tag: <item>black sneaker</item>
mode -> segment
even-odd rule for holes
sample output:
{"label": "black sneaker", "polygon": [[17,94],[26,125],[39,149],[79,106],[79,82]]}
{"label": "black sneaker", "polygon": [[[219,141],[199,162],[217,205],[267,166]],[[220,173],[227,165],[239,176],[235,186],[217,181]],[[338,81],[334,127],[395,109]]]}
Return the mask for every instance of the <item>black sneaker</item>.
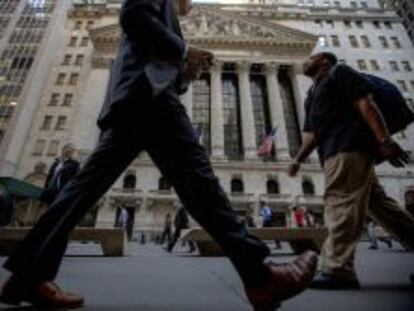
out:
{"label": "black sneaker", "polygon": [[315,289],[338,290],[356,290],[361,288],[360,284],[356,276],[352,275],[353,276],[337,276],[337,275],[320,272],[319,271],[314,278],[309,287]]}

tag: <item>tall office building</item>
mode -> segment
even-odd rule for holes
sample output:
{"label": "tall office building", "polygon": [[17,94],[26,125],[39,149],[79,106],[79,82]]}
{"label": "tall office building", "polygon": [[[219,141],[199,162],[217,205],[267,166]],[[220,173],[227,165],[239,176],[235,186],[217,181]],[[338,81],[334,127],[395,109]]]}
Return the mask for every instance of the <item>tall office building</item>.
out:
{"label": "tall office building", "polygon": [[384,8],[387,8],[394,9],[399,16],[403,19],[403,24],[405,27],[414,45],[414,1],[410,0],[381,0],[381,3]]}
{"label": "tall office building", "polygon": [[[331,51],[336,53],[341,61],[361,71],[385,77],[398,85],[409,103],[413,106],[414,90],[413,66],[414,50],[400,18],[391,10],[382,8],[376,0],[356,1],[281,0],[277,1],[247,1],[243,4],[224,4],[196,5],[190,15],[181,20],[183,32],[190,43],[212,51],[217,59],[215,65],[194,82],[182,99],[206,149],[209,153],[217,174],[233,205],[240,214],[252,213],[256,217],[258,201],[262,199],[275,209],[278,225],[290,224],[290,206],[302,205],[315,211],[320,221],[323,205],[324,178],[316,154],[312,155],[298,178],[289,178],[286,171],[289,163],[301,144],[301,130],[304,120],[304,100],[311,83],[302,73],[302,61],[315,51]],[[67,15],[61,35],[63,44],[48,55],[53,65],[49,75],[43,81],[40,98],[32,118],[27,120],[29,126],[13,176],[41,184],[45,177],[46,169],[57,155],[61,146],[70,140],[79,147],[81,160],[85,159],[96,144],[100,134],[95,122],[103,102],[111,64],[116,55],[120,36],[118,19],[121,0],[106,1],[76,1]],[[180,203],[174,192],[146,154],[142,154],[129,167],[88,216],[95,226],[114,227],[118,208],[125,206],[130,214],[130,228],[136,231],[159,231],[168,212],[174,213]],[[387,165],[379,166],[378,172],[389,194],[404,204],[414,188],[414,167],[411,163],[406,170],[396,170]],[[275,147],[271,155],[263,158],[256,154],[264,136],[276,127],[277,131]],[[395,137],[407,151],[414,152],[413,127]]]}
{"label": "tall office building", "polygon": [[[0,4],[0,144],[2,152],[0,163],[7,165],[3,162],[11,159],[4,159],[8,150],[17,138],[15,130],[27,132],[28,128],[16,123],[30,121],[32,117],[28,110],[33,109],[38,101],[36,96],[43,88],[42,79],[50,66],[49,61],[55,50],[53,48],[57,33],[53,31],[59,28],[58,23],[64,21],[66,14],[58,15],[68,7],[68,1],[46,0],[2,0]],[[10,127],[10,132],[8,140],[5,136]],[[21,137],[20,142],[24,143],[26,137]]]}

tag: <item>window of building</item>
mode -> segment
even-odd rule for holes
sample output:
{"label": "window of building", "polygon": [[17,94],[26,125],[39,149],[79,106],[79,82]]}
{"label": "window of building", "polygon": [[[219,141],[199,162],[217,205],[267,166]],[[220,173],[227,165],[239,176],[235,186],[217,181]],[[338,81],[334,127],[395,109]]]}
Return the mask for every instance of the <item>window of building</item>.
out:
{"label": "window of building", "polygon": [[332,46],[335,47],[340,47],[340,43],[339,38],[337,35],[332,35],[331,38]]}
{"label": "window of building", "polygon": [[412,69],[411,65],[409,61],[402,61],[402,64],[404,71],[409,72],[413,71],[412,70]]}
{"label": "window of building", "polygon": [[350,4],[351,8],[357,8],[357,3],[355,1],[351,1]]}
{"label": "window of building", "polygon": [[389,48],[389,44],[387,38],[384,36],[379,36],[378,38],[382,48]]}
{"label": "window of building", "polygon": [[267,85],[265,76],[260,72],[261,68],[258,64],[257,67],[257,72],[256,72],[250,76],[250,83],[252,103],[253,105],[254,121],[256,136],[257,149],[261,144],[264,137],[271,132],[271,120],[268,101],[267,90]]}
{"label": "window of building", "polygon": [[60,96],[60,94],[56,93],[52,93],[49,102],[49,104],[47,105],[52,106],[57,106],[59,102]]}
{"label": "window of building", "polygon": [[243,193],[244,191],[244,185],[243,181],[239,178],[233,178],[231,181],[231,193]]}
{"label": "window of building", "polygon": [[82,37],[80,46],[83,47],[87,47],[89,42],[89,37]]}
{"label": "window of building", "polygon": [[380,22],[376,21],[374,21],[373,24],[374,28],[379,29],[381,29],[381,25]]}
{"label": "window of building", "polygon": [[322,47],[327,47],[328,45],[327,37],[323,35],[320,35],[318,41],[319,46]]}
{"label": "window of building", "polygon": [[64,57],[63,62],[62,60],[62,64],[63,66],[67,66],[71,64],[72,59],[72,55],[68,54],[67,53]]}
{"label": "window of building", "polygon": [[349,38],[350,45],[354,48],[358,48],[359,46],[356,36],[352,35],[350,35]]}
{"label": "window of building", "polygon": [[378,61],[376,60],[370,60],[370,63],[372,71],[380,71],[380,67]]}
{"label": "window of building", "polygon": [[33,152],[33,155],[35,155],[39,156],[43,154],[45,147],[46,141],[42,139],[38,139],[35,144]]}
{"label": "window of building", "polygon": [[92,28],[94,25],[94,21],[92,20],[88,20],[87,23],[87,27],[86,25],[87,29],[88,29]]}
{"label": "window of building", "polygon": [[323,4],[325,7],[329,7],[330,5],[330,1],[329,0],[325,0],[323,3]]}
{"label": "window of building", "polygon": [[47,155],[50,156],[56,156],[58,154],[59,142],[58,140],[52,140],[49,144],[48,150],[47,151]]}
{"label": "window of building", "polygon": [[405,92],[409,91],[408,90],[406,82],[403,80],[397,80],[397,84],[400,90],[400,91]]}
{"label": "window of building", "polygon": [[334,1],[334,7],[338,8],[341,7],[341,3],[338,1]]}
{"label": "window of building", "polygon": [[350,20],[344,20],[344,24],[345,28],[352,28],[352,25]]}
{"label": "window of building", "polygon": [[391,41],[393,45],[393,47],[397,49],[401,48],[401,45],[399,39],[396,37],[391,37]]}
{"label": "window of building", "polygon": [[389,62],[391,70],[391,71],[396,72],[400,71],[399,67],[396,61],[391,61]]}
{"label": "window of building", "polygon": [[279,194],[280,192],[279,184],[277,180],[273,179],[269,179],[266,184],[267,193],[270,194]]}
{"label": "window of building", "polygon": [[414,92],[414,81],[412,81],[414,80],[410,81],[411,87]]}
{"label": "window of building", "polygon": [[323,28],[323,24],[321,20],[315,20],[315,24],[320,28]]}
{"label": "window of building", "polygon": [[393,29],[392,23],[387,21],[385,22],[384,23],[385,27],[388,29]]}
{"label": "window of building", "polygon": [[65,116],[59,116],[57,121],[55,129],[58,130],[65,130],[67,119],[67,117]]}
{"label": "window of building", "polygon": [[222,75],[222,83],[224,128],[224,141],[225,145],[224,147],[225,155],[230,159],[239,159],[243,158],[242,137],[240,104],[238,84],[238,80],[237,76],[234,72],[234,67],[233,69],[229,67],[223,69],[229,72]]}
{"label": "window of building", "polygon": [[327,20],[326,23],[328,27],[333,28],[334,28],[334,22],[331,20]]}
{"label": "window of building", "polygon": [[79,20],[75,22],[75,24],[74,29],[77,30],[81,29],[83,24],[83,22]]}
{"label": "window of building", "polygon": [[158,186],[158,190],[164,191],[168,191],[171,190],[172,186],[168,180],[164,177],[162,177],[159,179]]}
{"label": "window of building", "polygon": [[363,27],[363,22],[361,20],[357,20],[356,22],[355,20],[355,23],[357,27],[358,28],[362,29]]}
{"label": "window of building", "polygon": [[79,74],[75,73],[72,73],[70,76],[69,81],[69,85],[77,85],[79,77]]}
{"label": "window of building", "polygon": [[368,36],[364,35],[362,36],[361,37],[362,44],[364,48],[370,48],[371,46],[371,44],[369,40]]}
{"label": "window of building", "polygon": [[46,115],[44,118],[41,128],[41,130],[50,130],[51,128],[53,117],[54,116]]}
{"label": "window of building", "polygon": [[360,59],[360,60],[357,61],[358,67],[360,70],[365,71],[367,70],[367,65],[365,60]]}
{"label": "window of building", "polygon": [[344,59],[339,59],[338,62],[340,64],[346,65],[347,63],[348,62]]}
{"label": "window of building", "polygon": [[73,94],[68,93],[66,94],[65,95],[63,101],[62,106],[71,106],[73,101]]}
{"label": "window of building", "polygon": [[202,144],[209,154],[211,149],[210,136],[211,106],[211,99],[210,77],[208,73],[203,73],[199,79],[193,82],[193,106],[192,117],[193,126],[199,131],[200,135],[200,140]]}
{"label": "window of building", "polygon": [[75,47],[77,44],[77,39],[79,39],[75,36],[72,36],[70,39],[68,46],[69,45],[71,47]]}
{"label": "window of building", "polygon": [[315,195],[315,191],[313,183],[310,178],[305,178],[302,182],[302,190],[304,195]]}
{"label": "window of building", "polygon": [[123,189],[135,189],[136,187],[137,180],[135,175],[133,174],[128,174],[124,177],[123,182]]}
{"label": "window of building", "polygon": [[84,61],[84,55],[78,55],[76,56],[75,65],[78,66],[82,66]]}
{"label": "window of building", "polygon": [[368,6],[367,2],[363,1],[360,2],[361,8],[368,8]]}
{"label": "window of building", "polygon": [[66,74],[64,73],[59,73],[57,77],[57,79],[55,83],[57,85],[63,85],[65,81],[66,77]]}

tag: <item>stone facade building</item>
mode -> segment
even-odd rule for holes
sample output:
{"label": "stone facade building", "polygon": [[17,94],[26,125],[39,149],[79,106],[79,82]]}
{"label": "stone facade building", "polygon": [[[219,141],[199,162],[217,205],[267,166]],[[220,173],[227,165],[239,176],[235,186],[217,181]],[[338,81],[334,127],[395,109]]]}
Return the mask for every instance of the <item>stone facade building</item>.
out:
{"label": "stone facade building", "polygon": [[394,9],[399,16],[403,19],[403,24],[405,27],[414,45],[414,2],[410,0],[381,0],[381,2],[384,8],[390,8]]}
{"label": "stone facade building", "polygon": [[[400,19],[392,11],[381,8],[376,1],[348,1],[287,0],[283,1],[247,1],[243,4],[196,5],[189,16],[181,20],[184,35],[191,44],[213,51],[216,58],[215,65],[195,82],[182,98],[202,142],[210,154],[217,174],[233,205],[241,214],[252,213],[257,216],[258,200],[263,200],[276,210],[278,224],[285,225],[290,223],[290,206],[301,205],[313,210],[321,217],[323,202],[322,197],[324,185],[323,175],[316,154],[313,154],[298,178],[289,178],[286,171],[290,160],[296,152],[301,142],[301,130],[304,120],[304,102],[310,82],[302,73],[302,61],[314,51],[327,50],[335,52],[342,61],[360,70],[388,78],[398,85],[412,106],[414,95],[414,80],[412,71],[414,51]],[[99,132],[95,122],[104,98],[111,64],[116,54],[120,35],[118,20],[120,0],[98,2],[78,1],[68,12],[64,27],[55,30],[61,39],[60,44],[48,53],[51,69],[49,74],[41,80],[41,96],[32,117],[21,131],[25,133],[24,145],[12,150],[19,159],[13,166],[12,175],[24,179],[29,176],[40,183],[44,176],[43,165],[50,165],[62,144],[71,141],[80,149],[80,159],[84,160],[98,141]],[[141,154],[89,215],[96,226],[111,227],[115,225],[118,208],[124,205],[130,213],[131,225],[135,231],[156,231],[160,229],[168,212],[173,213],[181,203],[146,154]],[[385,164],[377,169],[388,192],[403,205],[408,192],[414,185],[414,164],[405,169],[397,170]],[[264,158],[258,157],[257,150],[264,136],[277,126],[276,142],[273,154]],[[414,127],[396,137],[407,151],[414,151]],[[21,124],[17,124],[14,132],[18,133]]]}
{"label": "stone facade building", "polygon": [[54,54],[50,51],[56,51],[58,46],[60,30],[62,30],[70,5],[69,1],[45,0],[5,0],[0,2],[0,175],[7,175],[14,174],[16,166],[20,161],[21,151],[26,141],[34,115],[35,110],[38,106],[40,98],[45,86],[43,82],[49,74]]}

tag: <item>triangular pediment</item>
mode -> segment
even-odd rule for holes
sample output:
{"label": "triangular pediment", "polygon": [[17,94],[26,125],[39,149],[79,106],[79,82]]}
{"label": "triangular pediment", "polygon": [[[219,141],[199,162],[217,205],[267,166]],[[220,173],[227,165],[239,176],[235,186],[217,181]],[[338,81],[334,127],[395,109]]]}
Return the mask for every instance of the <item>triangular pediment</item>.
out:
{"label": "triangular pediment", "polygon": [[[308,33],[277,24],[264,21],[252,17],[240,16],[234,13],[207,6],[195,6],[189,15],[179,21],[185,38],[191,42],[207,44],[211,43],[223,45],[229,45],[236,44],[240,49],[240,45],[251,46],[269,45],[276,46],[301,46],[308,50],[312,50],[316,43],[317,37]],[[101,46],[105,44],[118,42],[120,37],[120,28],[118,24],[105,25],[90,30],[91,37],[95,47]]]}
{"label": "triangular pediment", "polygon": [[194,8],[188,16],[181,20],[181,26],[184,34],[189,40],[194,39],[229,40],[230,42],[241,41],[250,41],[255,42],[262,41],[273,42],[281,44],[286,43],[298,43],[315,45],[317,37],[313,35],[277,24],[264,21],[254,18],[244,16],[240,16],[235,13],[206,6],[200,6]]}

